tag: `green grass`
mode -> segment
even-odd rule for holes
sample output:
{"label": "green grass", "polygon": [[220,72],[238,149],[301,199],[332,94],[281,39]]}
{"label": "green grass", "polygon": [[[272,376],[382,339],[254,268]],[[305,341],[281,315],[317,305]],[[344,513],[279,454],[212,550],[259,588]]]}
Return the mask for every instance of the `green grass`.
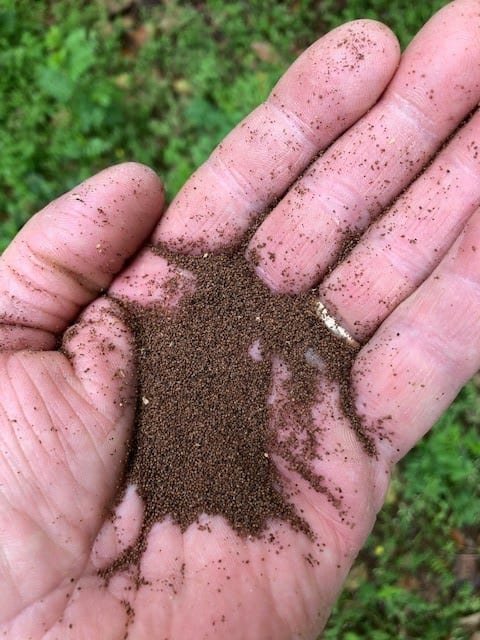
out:
{"label": "green grass", "polygon": [[[311,0],[231,2],[216,0],[186,3],[173,0],[141,10],[128,10],[109,15],[106,6],[128,6],[120,0],[104,2],[0,0],[0,249],[4,248],[28,217],[49,200],[102,167],[130,158],[152,165],[164,178],[171,197],[228,130],[263,98],[284,69],[304,47],[322,33],[348,19],[367,17],[381,19],[394,29],[404,46],[433,10],[446,2],[412,3],[408,0]],[[477,553],[480,540],[479,400],[476,383],[469,384],[429,436],[400,464],[375,529],[358,560],[323,638],[330,640],[380,640],[395,639],[450,640],[468,639],[458,619],[480,609],[480,596],[469,585],[456,583],[455,563],[470,543]],[[262,56],[256,43],[264,43]]]}

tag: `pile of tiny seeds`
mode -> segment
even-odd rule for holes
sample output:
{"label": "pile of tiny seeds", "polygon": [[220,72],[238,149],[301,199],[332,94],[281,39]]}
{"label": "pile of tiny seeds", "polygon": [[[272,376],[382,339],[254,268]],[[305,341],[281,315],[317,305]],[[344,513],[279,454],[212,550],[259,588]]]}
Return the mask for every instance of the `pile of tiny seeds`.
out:
{"label": "pile of tiny seeds", "polygon": [[[240,536],[261,536],[270,521],[279,519],[310,535],[309,526],[294,508],[274,462],[279,455],[289,468],[297,472],[317,490],[329,494],[322,478],[312,472],[311,465],[318,454],[318,425],[314,424],[311,409],[319,392],[319,377],[339,385],[342,409],[367,452],[374,454],[374,444],[365,431],[354,409],[350,391],[350,370],[357,350],[331,333],[318,318],[315,305],[317,298],[314,291],[295,296],[274,294],[254,275],[250,261],[245,260],[245,242],[229,253],[194,256],[175,255],[160,247],[151,247],[153,251],[167,258],[174,267],[167,288],[174,296],[182,285],[182,273],[186,269],[194,274],[195,286],[182,296],[180,304],[168,310],[163,306],[145,307],[122,301],[125,317],[135,336],[138,383],[135,422],[124,476],[117,498],[120,502],[127,485],[135,484],[145,506],[143,526],[138,540],[108,570],[113,571],[137,562],[146,545],[146,538],[153,524],[167,517],[184,530],[203,514],[223,516]],[[286,373],[275,391],[278,399],[274,404],[267,402],[272,390],[272,365],[282,361]],[[305,357],[308,352],[321,357],[321,375],[315,358]],[[252,344],[257,346],[257,358],[252,358]],[[333,502],[339,498],[329,495]]]}

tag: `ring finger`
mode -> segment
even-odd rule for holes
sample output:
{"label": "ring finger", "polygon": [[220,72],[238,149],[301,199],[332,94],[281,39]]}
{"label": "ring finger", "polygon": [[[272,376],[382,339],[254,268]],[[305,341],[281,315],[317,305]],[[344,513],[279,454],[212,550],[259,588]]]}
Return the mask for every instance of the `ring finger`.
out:
{"label": "ring finger", "polygon": [[424,174],[410,187],[387,213],[373,225],[344,261],[322,283],[319,289],[321,300],[341,325],[359,340],[367,338],[402,300],[406,298],[433,271],[455,239],[468,219],[480,204],[480,142],[480,110],[440,154]]}

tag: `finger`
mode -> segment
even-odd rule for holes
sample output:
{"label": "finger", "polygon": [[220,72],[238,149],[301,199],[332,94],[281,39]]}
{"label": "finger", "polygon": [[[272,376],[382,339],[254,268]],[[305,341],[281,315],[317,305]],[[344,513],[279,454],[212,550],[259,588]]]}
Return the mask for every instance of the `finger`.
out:
{"label": "finger", "polygon": [[298,59],[281,79],[265,102],[232,131],[186,184],[169,208],[155,233],[155,240],[198,251],[211,250],[225,245],[247,229],[252,219],[283,193],[319,151],[326,147],[374,104],[390,79],[398,63],[399,49],[395,37],[385,26],[373,21],[361,20],[342,26],[328,34],[313,45]]}
{"label": "finger", "polygon": [[[61,332],[97,294],[108,286],[116,273],[120,271],[126,259],[132,255],[146,239],[159,219],[163,204],[163,191],[157,176],[149,168],[133,163],[126,163],[103,171],[51,203],[29,221],[0,258],[0,324],[21,328],[16,338],[23,345],[28,335],[24,328],[40,330],[39,338],[30,337],[32,347],[51,345],[45,333],[52,335]],[[16,343],[11,328],[6,347]]]}
{"label": "finger", "polygon": [[414,178],[445,139],[480,101],[480,17],[477,0],[460,0],[449,5],[433,17],[420,32],[405,52],[398,70],[382,99],[365,117],[343,136],[314,164],[263,222],[250,244],[251,250],[256,249],[257,273],[277,291],[292,292],[310,288],[318,281],[349,239],[363,230]]}
{"label": "finger", "polygon": [[465,222],[480,204],[480,111],[460,132],[429,168],[378,222],[374,224],[348,256],[322,283],[319,289],[321,300],[343,327],[359,340],[363,340],[374,331],[393,309],[423,281],[440,261],[459,233]]}
{"label": "finger", "polygon": [[480,366],[480,263],[478,259],[480,248],[480,208],[473,216],[444,259],[430,277],[406,300],[398,306],[360,353],[353,370],[358,409],[379,440],[379,449],[387,460],[394,462],[400,458],[421,438],[453,400],[460,389]]}

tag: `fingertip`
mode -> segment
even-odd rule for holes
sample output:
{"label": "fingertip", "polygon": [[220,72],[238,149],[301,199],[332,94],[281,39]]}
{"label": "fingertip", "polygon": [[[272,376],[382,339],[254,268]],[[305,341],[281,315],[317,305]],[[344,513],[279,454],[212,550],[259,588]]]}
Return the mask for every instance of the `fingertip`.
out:
{"label": "fingertip", "polygon": [[[338,48],[342,45],[349,46],[354,45],[359,54],[380,53],[384,54],[386,58],[398,63],[401,55],[401,46],[397,36],[386,24],[378,20],[367,18],[359,18],[340,25],[328,33],[326,37],[333,40],[337,40]],[[325,36],[317,41],[313,46],[322,41]]]}
{"label": "fingertip", "polygon": [[345,26],[349,26],[362,32],[366,29],[370,32],[372,36],[375,35],[375,40],[377,44],[383,44],[393,53],[399,58],[401,54],[401,47],[397,36],[386,24],[378,20],[369,18],[362,18],[348,22]]}
{"label": "fingertip", "polygon": [[383,41],[386,52],[390,54],[393,63],[396,70],[400,63],[402,52],[401,44],[398,37],[393,30],[383,23],[375,20],[368,21],[374,25],[379,35],[379,41]]}
{"label": "fingertip", "polygon": [[[373,19],[365,18],[352,21],[340,27],[354,32],[357,38],[353,41],[359,50],[359,56],[363,55],[372,56],[374,64],[381,61],[386,79],[385,81],[389,80],[398,66],[401,58],[401,45],[395,33],[384,23]],[[378,70],[381,77],[381,65]]]}
{"label": "fingertip", "polygon": [[165,206],[165,189],[162,181],[156,172],[146,164],[130,161],[108,167],[87,180],[64,196],[69,197],[84,190],[88,193],[103,191],[107,193],[112,191],[112,186],[118,194],[119,203],[124,205],[117,208],[111,207],[111,214],[115,216],[115,211],[124,216],[125,204],[128,203],[129,216],[137,219],[145,229],[144,234],[147,226],[152,229],[158,222]]}
{"label": "fingertip", "polygon": [[117,172],[130,179],[138,182],[138,187],[140,191],[138,195],[143,195],[151,199],[152,205],[156,204],[159,211],[162,211],[165,201],[165,190],[163,182],[153,168],[145,164],[133,161],[129,161],[110,167],[110,170]]}
{"label": "fingertip", "polygon": [[274,102],[283,109],[294,113],[314,131],[318,146],[322,148],[359,119],[377,102],[395,73],[400,61],[400,45],[394,33],[383,23],[368,18],[349,22],[338,27],[317,40],[295,61],[289,70],[278,82],[269,98],[269,102]]}

